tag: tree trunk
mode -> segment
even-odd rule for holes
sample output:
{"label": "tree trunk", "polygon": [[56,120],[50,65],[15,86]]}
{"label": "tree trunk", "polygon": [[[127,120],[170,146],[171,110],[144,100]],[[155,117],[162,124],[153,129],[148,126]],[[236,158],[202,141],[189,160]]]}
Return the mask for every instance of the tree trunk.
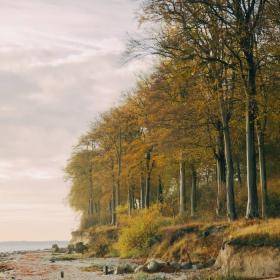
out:
{"label": "tree trunk", "polygon": [[132,204],[132,199],[131,188],[129,185],[128,190],[128,215],[131,216],[132,208],[133,207]]}
{"label": "tree trunk", "polygon": [[232,156],[231,145],[231,141],[228,124],[227,123],[225,128],[224,126],[225,149],[226,167],[226,180],[227,200],[227,215],[228,217],[231,221],[236,219],[237,217],[235,205],[234,186],[234,172]]}
{"label": "tree trunk", "polygon": [[112,213],[112,218],[111,223],[112,225],[116,225],[117,224],[116,207],[116,191],[115,182],[114,167],[114,163],[112,160],[112,204],[111,208],[112,212],[111,215]]}
{"label": "tree trunk", "polygon": [[145,208],[149,208],[150,206],[150,180],[151,180],[150,176],[150,172],[148,172],[148,174],[146,176],[146,182],[145,197]]}
{"label": "tree trunk", "polygon": [[140,184],[140,206],[143,210],[145,207],[145,189],[144,176],[142,172],[141,171]]}
{"label": "tree trunk", "polygon": [[258,143],[259,163],[260,180],[262,204],[262,217],[267,219],[268,215],[267,211],[268,207],[268,201],[267,184],[266,165],[265,155],[264,140],[264,136],[263,132],[259,129],[257,135]]}
{"label": "tree trunk", "polygon": [[93,224],[94,206],[94,202],[93,185],[93,166],[91,157],[91,153],[89,153],[89,187],[89,194],[88,209],[88,213],[90,224]]}
{"label": "tree trunk", "polygon": [[152,147],[151,149],[147,151],[145,156],[146,158],[146,181],[145,198],[145,207],[148,208],[150,207],[150,199],[151,193],[150,195],[151,189],[151,173],[154,165],[154,161],[153,160],[151,164],[151,153]]}
{"label": "tree trunk", "polygon": [[256,162],[255,139],[255,116],[257,107],[255,97],[256,99],[256,67],[254,59],[253,45],[250,40],[252,39],[248,37],[249,41],[244,41],[243,49],[244,55],[246,59],[248,70],[246,77],[245,83],[246,91],[246,147],[247,169],[247,180],[248,196],[246,216],[247,219],[255,218],[259,218],[258,202],[258,198],[256,176]]}
{"label": "tree trunk", "polygon": [[227,114],[225,111],[224,103],[223,98],[224,97],[220,96],[219,103],[223,127],[224,143],[225,158],[226,162],[226,183],[227,205],[227,215],[228,217],[231,221],[236,219],[237,217],[235,205],[234,186],[234,171],[232,155],[231,139],[230,134],[229,123]]}
{"label": "tree trunk", "polygon": [[108,203],[108,218],[109,216],[108,220],[108,224],[111,224],[112,220],[112,201],[111,199]]}
{"label": "tree trunk", "polygon": [[187,209],[186,204],[186,176],[185,174],[186,164],[184,160],[180,160],[180,172],[179,189],[179,211],[180,215],[184,215]]}
{"label": "tree trunk", "polygon": [[226,170],[225,165],[224,142],[223,137],[222,127],[219,128],[219,133],[217,139],[216,152],[215,157],[216,157],[217,177],[217,195],[216,214],[217,216],[221,216],[223,207],[223,196],[226,183],[225,174]]}
{"label": "tree trunk", "polygon": [[221,164],[219,159],[217,157],[216,161],[217,183],[217,192],[216,209],[216,214],[217,216],[221,216],[222,208],[222,188],[221,171]]}
{"label": "tree trunk", "polygon": [[259,218],[258,203],[258,199],[256,179],[256,165],[255,142],[255,130],[254,126],[255,124],[254,107],[254,103],[251,96],[247,96],[246,121],[246,146],[247,168],[247,180],[248,196],[246,216],[247,219],[255,218]]}
{"label": "tree trunk", "polygon": [[191,198],[191,217],[194,217],[195,215],[196,210],[197,206],[197,173],[195,168],[193,164],[191,167],[192,177],[192,181]]}
{"label": "tree trunk", "polygon": [[158,179],[158,183],[157,198],[157,202],[159,203],[163,203],[163,187],[161,177],[160,175]]}
{"label": "tree trunk", "polygon": [[119,206],[121,202],[120,201],[120,195],[121,183],[121,179],[122,161],[122,131],[120,127],[119,132],[119,139],[117,155],[118,165],[117,185],[116,194],[116,206]]}
{"label": "tree trunk", "polygon": [[135,191],[135,187],[136,186],[132,185],[131,192],[131,198],[132,210],[136,209],[137,207],[136,206]]}
{"label": "tree trunk", "polygon": [[240,161],[239,156],[236,161],[236,167],[237,177],[238,183],[240,188],[242,188],[242,178],[241,174]]}

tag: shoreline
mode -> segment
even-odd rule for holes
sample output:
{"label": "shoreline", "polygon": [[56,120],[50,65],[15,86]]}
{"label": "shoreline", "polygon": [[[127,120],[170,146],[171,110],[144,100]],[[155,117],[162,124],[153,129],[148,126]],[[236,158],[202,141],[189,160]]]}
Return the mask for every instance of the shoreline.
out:
{"label": "shoreline", "polygon": [[[106,258],[86,258],[68,259],[66,258],[68,254],[62,253],[54,253],[50,250],[46,249],[47,250],[42,250],[18,252],[0,254],[0,280],[12,279],[31,280],[54,280],[61,279],[61,274],[62,272],[67,280],[89,280],[93,279],[100,280],[108,280],[137,279],[137,273],[112,274],[106,275],[101,271],[104,266],[113,267],[128,265],[136,265],[136,259]],[[183,272],[173,273],[168,273],[160,272],[147,275],[145,279],[154,279],[155,276],[158,279],[177,279],[175,280],[186,279],[186,278],[187,274],[190,279],[192,275],[200,275],[203,271],[189,271],[188,274]]]}

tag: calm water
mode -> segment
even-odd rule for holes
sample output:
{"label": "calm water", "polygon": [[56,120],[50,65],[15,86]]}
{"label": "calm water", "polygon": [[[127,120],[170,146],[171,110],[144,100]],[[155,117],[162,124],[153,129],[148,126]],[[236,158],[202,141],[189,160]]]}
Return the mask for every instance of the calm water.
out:
{"label": "calm water", "polygon": [[34,242],[24,241],[19,241],[15,242],[0,242],[0,252],[4,252],[23,251],[29,251],[47,249],[51,249],[51,248],[53,244],[57,244],[59,247],[64,248],[62,247],[67,247],[68,243],[67,241],[38,241]]}

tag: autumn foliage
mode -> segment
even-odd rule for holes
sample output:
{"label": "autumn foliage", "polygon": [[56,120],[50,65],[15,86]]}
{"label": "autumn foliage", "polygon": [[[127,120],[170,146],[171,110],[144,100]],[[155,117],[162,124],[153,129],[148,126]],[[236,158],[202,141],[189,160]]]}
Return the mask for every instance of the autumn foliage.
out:
{"label": "autumn foliage", "polygon": [[[127,255],[141,243],[143,250],[152,242],[151,238],[164,219],[171,218],[176,222],[185,222],[191,219],[218,220],[226,218],[232,221],[244,216],[248,219],[279,215],[279,168],[280,151],[278,143],[280,139],[279,128],[280,55],[279,8],[277,1],[243,1],[243,7],[240,1],[195,1],[145,0],[140,18],[141,23],[159,24],[159,28],[154,30],[149,39],[133,40],[129,43],[127,55],[138,57],[147,52],[157,57],[152,73],[141,77],[133,89],[122,97],[118,105],[103,113],[93,122],[87,132],[82,135],[69,160],[66,169],[66,177],[72,182],[69,197],[70,205],[81,213],[81,227],[86,228],[98,224],[110,224],[122,226],[119,217],[128,216],[127,227],[123,228],[118,247],[122,255]],[[145,210],[152,207],[152,211]]]}

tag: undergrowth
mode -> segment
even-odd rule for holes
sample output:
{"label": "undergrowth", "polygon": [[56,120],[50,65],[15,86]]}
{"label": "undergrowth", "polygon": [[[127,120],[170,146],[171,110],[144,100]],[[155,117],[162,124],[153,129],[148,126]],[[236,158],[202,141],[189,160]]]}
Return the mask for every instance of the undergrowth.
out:
{"label": "undergrowth", "polygon": [[160,237],[158,234],[159,228],[163,226],[171,223],[170,219],[164,218],[161,214],[159,207],[155,206],[147,210],[141,210],[135,215],[131,217],[126,217],[126,221],[122,221],[123,225],[120,231],[119,238],[115,246],[115,247],[120,253],[121,257],[138,257],[147,256],[151,247],[157,242]]}

